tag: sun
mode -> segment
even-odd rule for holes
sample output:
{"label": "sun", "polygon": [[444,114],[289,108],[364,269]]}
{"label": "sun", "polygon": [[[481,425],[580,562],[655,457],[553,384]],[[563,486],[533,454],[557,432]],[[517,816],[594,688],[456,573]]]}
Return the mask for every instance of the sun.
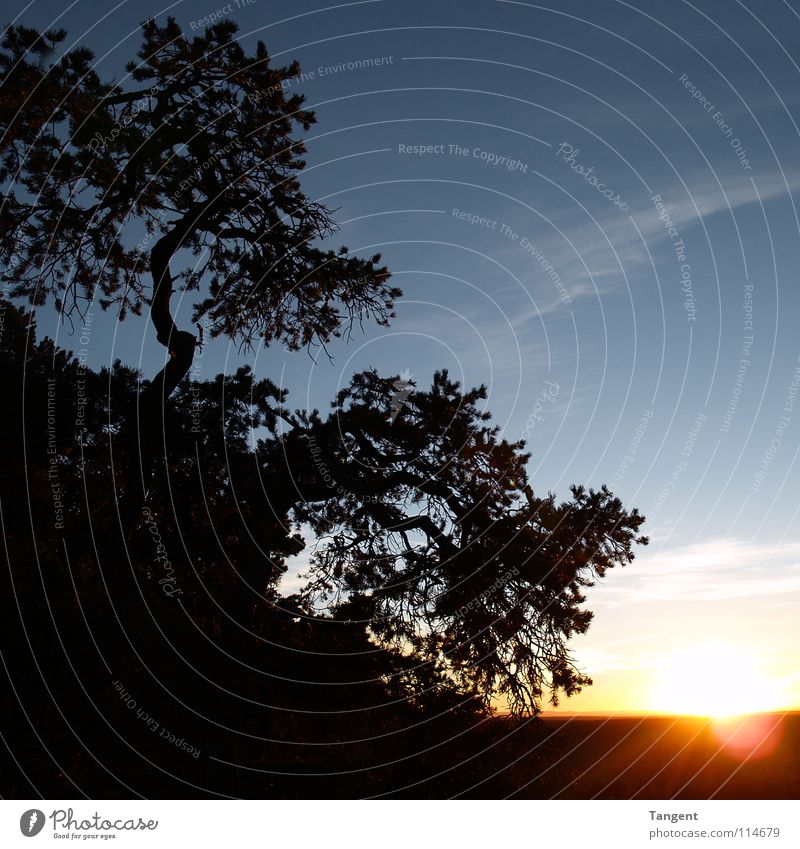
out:
{"label": "sun", "polygon": [[730,644],[702,644],[665,656],[658,666],[658,679],[652,695],[652,710],[663,713],[705,716],[720,718],[778,709],[783,701],[782,686],[765,673],[762,662],[749,648]]}

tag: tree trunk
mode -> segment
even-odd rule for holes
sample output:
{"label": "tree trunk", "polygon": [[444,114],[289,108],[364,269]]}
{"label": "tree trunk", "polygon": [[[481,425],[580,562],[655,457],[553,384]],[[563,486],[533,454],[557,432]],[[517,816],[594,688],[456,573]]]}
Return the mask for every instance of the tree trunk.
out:
{"label": "tree trunk", "polygon": [[181,244],[196,217],[187,216],[155,244],[151,252],[151,270],[154,287],[151,309],[151,318],[155,327],[158,341],[169,350],[170,360],[138,397],[136,419],[127,440],[130,451],[130,470],[125,494],[121,500],[120,518],[124,535],[130,538],[146,499],[148,483],[152,473],[155,456],[166,456],[165,410],[168,398],[191,369],[197,340],[193,333],[178,330],[170,311],[170,303],[173,281],[169,267],[170,260]]}

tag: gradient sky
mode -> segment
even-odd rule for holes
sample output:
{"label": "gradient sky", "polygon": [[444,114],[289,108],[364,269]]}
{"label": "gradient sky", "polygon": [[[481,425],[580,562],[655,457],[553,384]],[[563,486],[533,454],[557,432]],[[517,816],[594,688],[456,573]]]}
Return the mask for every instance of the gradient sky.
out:
{"label": "gradient sky", "polygon": [[[242,357],[222,339],[206,347],[198,376],[207,377],[245,361],[290,389],[292,405],[326,407],[339,385],[367,365],[392,375],[407,370],[422,385],[442,366],[468,385],[488,384],[488,405],[509,440],[528,436],[534,490],[567,496],[570,483],[611,484],[627,506],[641,508],[652,541],[630,568],[615,571],[588,595],[596,622],[574,648],[596,685],[563,706],[573,711],[667,709],[656,697],[673,659],[697,649],[699,659],[715,656],[710,644],[747,649],[735,690],[746,696],[768,681],[774,691],[765,707],[800,706],[797,639],[800,608],[800,544],[795,466],[800,448],[800,334],[797,327],[800,226],[795,200],[800,174],[800,51],[800,15],[788,2],[563,2],[547,5],[497,0],[450,2],[372,0],[339,5],[233,1],[228,7],[246,45],[263,38],[277,64],[299,59],[306,77],[298,86],[319,119],[307,138],[306,193],[336,209],[341,231],[334,241],[366,254],[380,250],[405,293],[391,329],[374,328],[330,347],[335,361],[270,348]],[[138,22],[172,13],[185,28],[222,7],[200,0],[163,6],[148,0],[111,6],[47,1],[20,5],[17,21],[33,26],[64,25],[73,41],[94,48],[103,73],[120,79],[138,44]],[[88,360],[95,367],[119,357],[153,375],[165,357],[144,317],[120,323],[96,310]],[[78,339],[43,313],[40,324],[66,347],[79,348]],[[346,62],[382,58],[375,67],[347,69]],[[435,145],[437,151],[421,156],[404,151],[414,145]],[[595,177],[618,202],[606,197],[586,177]]]}

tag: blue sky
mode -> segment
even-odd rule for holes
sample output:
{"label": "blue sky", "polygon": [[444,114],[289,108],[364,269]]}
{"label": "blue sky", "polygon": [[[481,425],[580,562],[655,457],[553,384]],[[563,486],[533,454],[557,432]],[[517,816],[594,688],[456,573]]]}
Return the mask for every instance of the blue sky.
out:
{"label": "blue sky", "polygon": [[[319,120],[307,137],[306,193],[334,207],[342,229],[335,240],[365,254],[381,251],[405,294],[390,329],[372,328],[330,348],[334,361],[270,348],[242,357],[222,339],[207,346],[199,376],[210,376],[243,361],[290,388],[293,405],[324,407],[353,372],[371,365],[391,375],[406,370],[422,385],[442,366],[469,385],[487,383],[489,408],[509,439],[528,436],[534,490],[566,494],[570,483],[611,484],[626,504],[645,512],[652,541],[630,569],[613,574],[589,596],[596,623],[576,647],[597,685],[569,706],[587,710],[657,708],[648,695],[669,655],[701,642],[751,647],[759,674],[782,683],[781,704],[800,704],[796,643],[800,577],[795,467],[800,446],[800,336],[797,331],[800,225],[796,203],[800,176],[799,11],[787,2],[563,2],[547,5],[479,0],[458,3],[378,0],[336,5],[239,1],[229,11],[247,45],[262,38],[278,64],[299,60],[306,76],[299,86]],[[145,0],[101,8],[84,1],[65,8],[49,0],[19,7],[19,22],[41,27],[56,23],[96,52],[103,73],[118,77],[137,46],[139,20],[173,14],[190,33],[193,22],[220,9],[202,0],[162,6]],[[97,366],[117,356],[154,374],[164,359],[145,318],[118,323],[96,312],[88,361]],[[79,344],[43,314],[42,323],[68,348]],[[381,59],[369,67],[346,67],[365,59]]]}

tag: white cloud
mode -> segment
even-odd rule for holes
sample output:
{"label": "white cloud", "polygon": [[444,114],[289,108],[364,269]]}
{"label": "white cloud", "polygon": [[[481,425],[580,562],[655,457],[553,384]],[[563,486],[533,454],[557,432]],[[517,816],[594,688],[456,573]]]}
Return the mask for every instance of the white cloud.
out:
{"label": "white cloud", "polygon": [[[610,287],[621,287],[627,274],[629,284],[633,268],[651,263],[646,248],[654,255],[658,248],[669,244],[664,225],[650,199],[646,197],[626,215],[615,209],[594,205],[588,211],[595,215],[595,222],[571,201],[565,201],[563,208],[556,213],[550,213],[550,225],[537,215],[519,223],[520,231],[538,247],[564,283],[573,302],[607,293]],[[661,199],[681,236],[703,219],[722,212],[731,213],[745,206],[761,201],[764,205],[787,195],[800,187],[800,173],[786,172],[786,181],[776,168],[762,174],[742,171],[733,175],[708,174],[696,179],[683,175],[691,195],[681,187],[662,193]],[[538,311],[542,314],[561,309],[563,305],[547,275],[518,245],[511,243],[496,254],[497,259],[526,280],[532,277],[537,281]],[[517,316],[517,325],[530,320],[532,311],[529,307]],[[634,220],[641,234],[641,239],[630,219]]]}
{"label": "white cloud", "polygon": [[623,606],[635,603],[673,603],[775,596],[784,604],[795,593],[800,599],[800,543],[766,545],[735,539],[709,541],[650,554],[643,550],[637,557],[635,569],[592,593],[592,606]]}

